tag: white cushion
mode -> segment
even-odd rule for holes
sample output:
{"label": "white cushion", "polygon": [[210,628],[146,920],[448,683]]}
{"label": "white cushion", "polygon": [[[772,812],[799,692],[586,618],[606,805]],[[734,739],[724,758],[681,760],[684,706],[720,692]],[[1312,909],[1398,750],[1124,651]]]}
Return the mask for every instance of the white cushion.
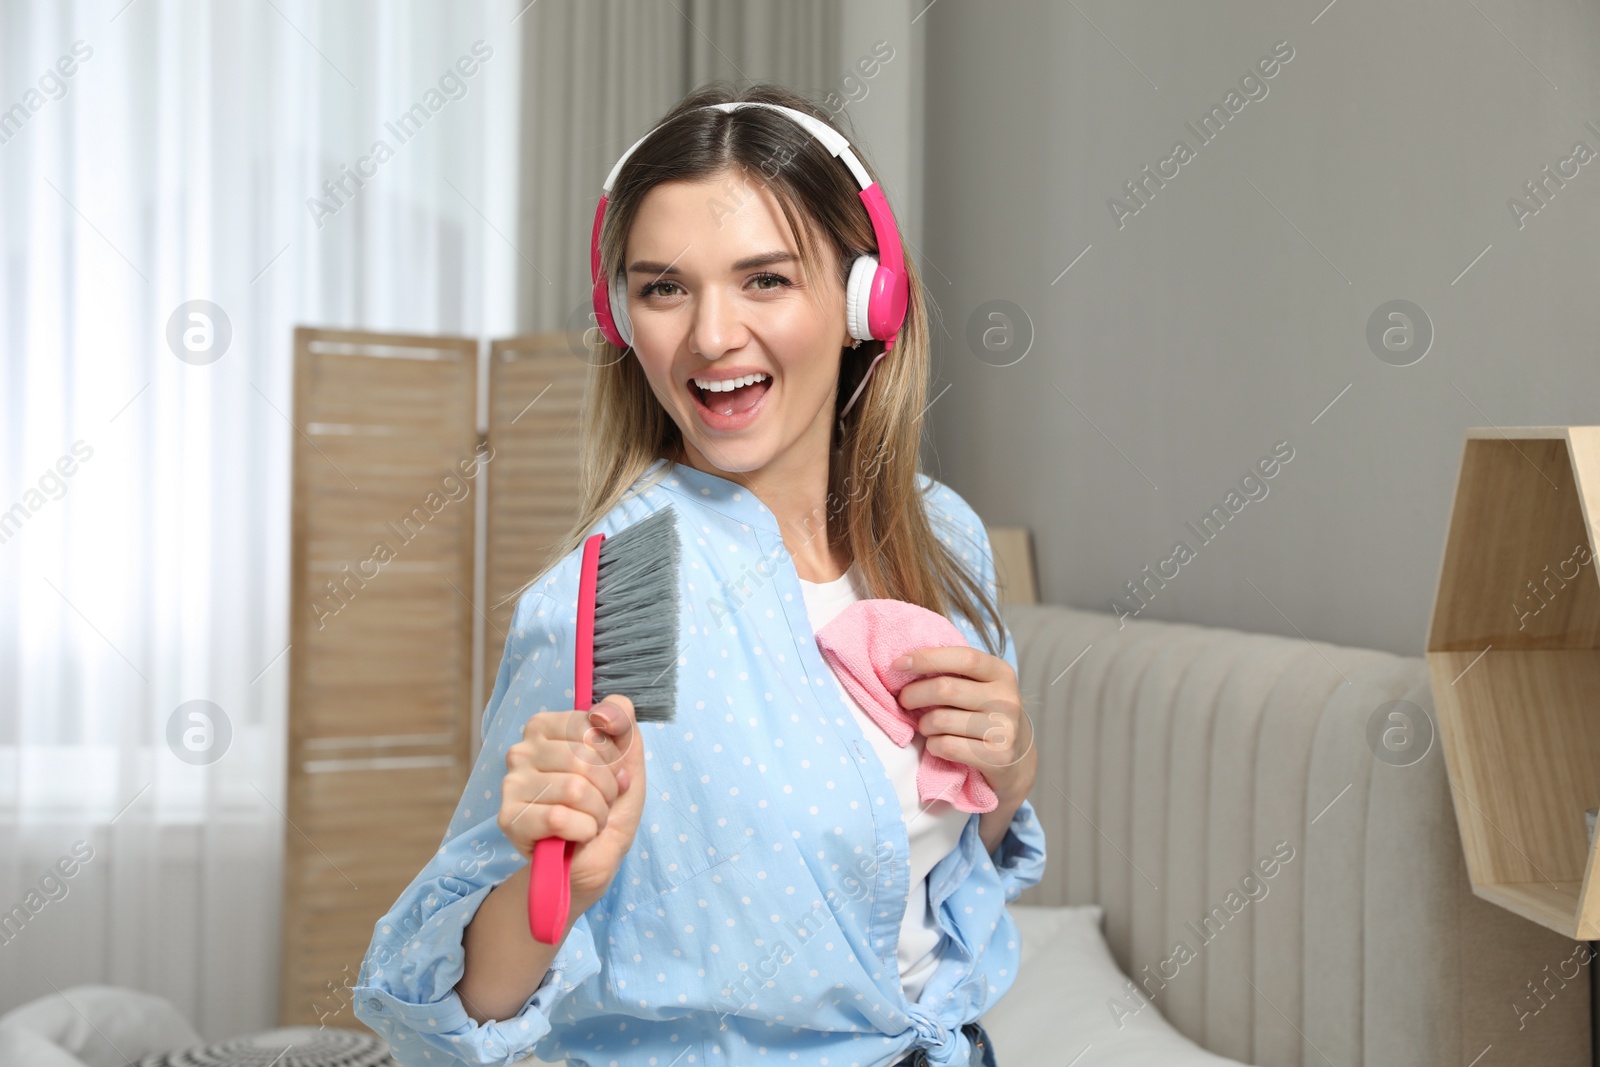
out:
{"label": "white cushion", "polygon": [[83,1067],[83,1062],[34,1031],[18,1025],[0,1024],[0,1064],[19,1067]]}
{"label": "white cushion", "polygon": [[[170,1001],[155,995],[113,986],[80,985],[41,997],[0,1016],[0,1030],[28,1030],[70,1056],[66,1062],[94,1067],[122,1067],[126,1062],[154,1053],[201,1044],[201,1039]],[[25,1059],[12,1060],[0,1057],[0,1063],[31,1063]]]}
{"label": "white cushion", "polygon": [[1133,1014],[1112,1012],[1110,1003],[1137,1003],[1127,989],[1128,978],[1115,963],[1103,936],[1103,909],[1098,905],[1064,907],[1012,905],[1008,908],[1022,937],[1020,966],[1014,986],[981,1021],[993,1039],[997,1063],[1005,1065],[1043,1063],[1089,1067],[1238,1067],[1239,1062],[1206,1051],[1176,1031],[1150,1002]]}

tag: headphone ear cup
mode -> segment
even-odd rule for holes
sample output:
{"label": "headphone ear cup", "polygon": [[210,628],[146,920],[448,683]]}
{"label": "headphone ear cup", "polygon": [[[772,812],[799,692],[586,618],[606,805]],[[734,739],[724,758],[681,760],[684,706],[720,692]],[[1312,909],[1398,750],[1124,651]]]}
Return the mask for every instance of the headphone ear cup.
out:
{"label": "headphone ear cup", "polygon": [[625,343],[624,347],[632,347],[633,336],[627,308],[627,291],[624,277],[618,275],[612,279],[609,288],[610,313],[617,332]]}
{"label": "headphone ear cup", "polygon": [[847,282],[847,328],[852,338],[864,341],[874,339],[870,329],[868,313],[874,279],[879,265],[875,257],[863,254],[855,258]]}

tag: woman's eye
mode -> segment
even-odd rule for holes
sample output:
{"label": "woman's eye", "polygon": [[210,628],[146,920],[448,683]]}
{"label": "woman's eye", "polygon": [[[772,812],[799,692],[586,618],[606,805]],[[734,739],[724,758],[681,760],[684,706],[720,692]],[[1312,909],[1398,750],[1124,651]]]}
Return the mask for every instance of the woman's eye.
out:
{"label": "woman's eye", "polygon": [[639,290],[638,295],[641,299],[645,299],[656,293],[659,286],[666,286],[675,285],[676,283],[664,280],[658,280],[646,284]]}
{"label": "woman's eye", "polygon": [[764,273],[756,276],[754,281],[758,282],[765,281],[772,281],[778,283],[779,285],[786,286],[790,284],[789,280],[783,276],[773,273]]}

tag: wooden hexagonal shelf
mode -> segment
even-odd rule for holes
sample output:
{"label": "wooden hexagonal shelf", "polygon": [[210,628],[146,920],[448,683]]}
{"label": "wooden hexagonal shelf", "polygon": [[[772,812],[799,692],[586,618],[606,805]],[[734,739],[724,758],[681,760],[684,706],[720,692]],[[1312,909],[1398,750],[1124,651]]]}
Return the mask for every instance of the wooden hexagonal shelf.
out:
{"label": "wooden hexagonal shelf", "polygon": [[1467,432],[1426,650],[1439,729],[1468,871],[1476,895],[1573,939],[1600,939],[1600,855],[1589,841],[1584,810],[1600,805],[1600,590],[1594,550],[1600,531],[1600,426],[1473,428]]}

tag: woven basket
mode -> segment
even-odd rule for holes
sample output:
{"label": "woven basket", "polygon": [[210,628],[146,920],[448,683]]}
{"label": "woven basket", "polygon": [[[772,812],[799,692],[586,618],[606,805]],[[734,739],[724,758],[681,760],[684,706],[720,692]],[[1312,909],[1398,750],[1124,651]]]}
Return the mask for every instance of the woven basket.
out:
{"label": "woven basket", "polygon": [[385,1042],[374,1035],[346,1029],[306,1027],[289,1027],[231,1039],[214,1044],[150,1055],[136,1061],[131,1067],[397,1067]]}

